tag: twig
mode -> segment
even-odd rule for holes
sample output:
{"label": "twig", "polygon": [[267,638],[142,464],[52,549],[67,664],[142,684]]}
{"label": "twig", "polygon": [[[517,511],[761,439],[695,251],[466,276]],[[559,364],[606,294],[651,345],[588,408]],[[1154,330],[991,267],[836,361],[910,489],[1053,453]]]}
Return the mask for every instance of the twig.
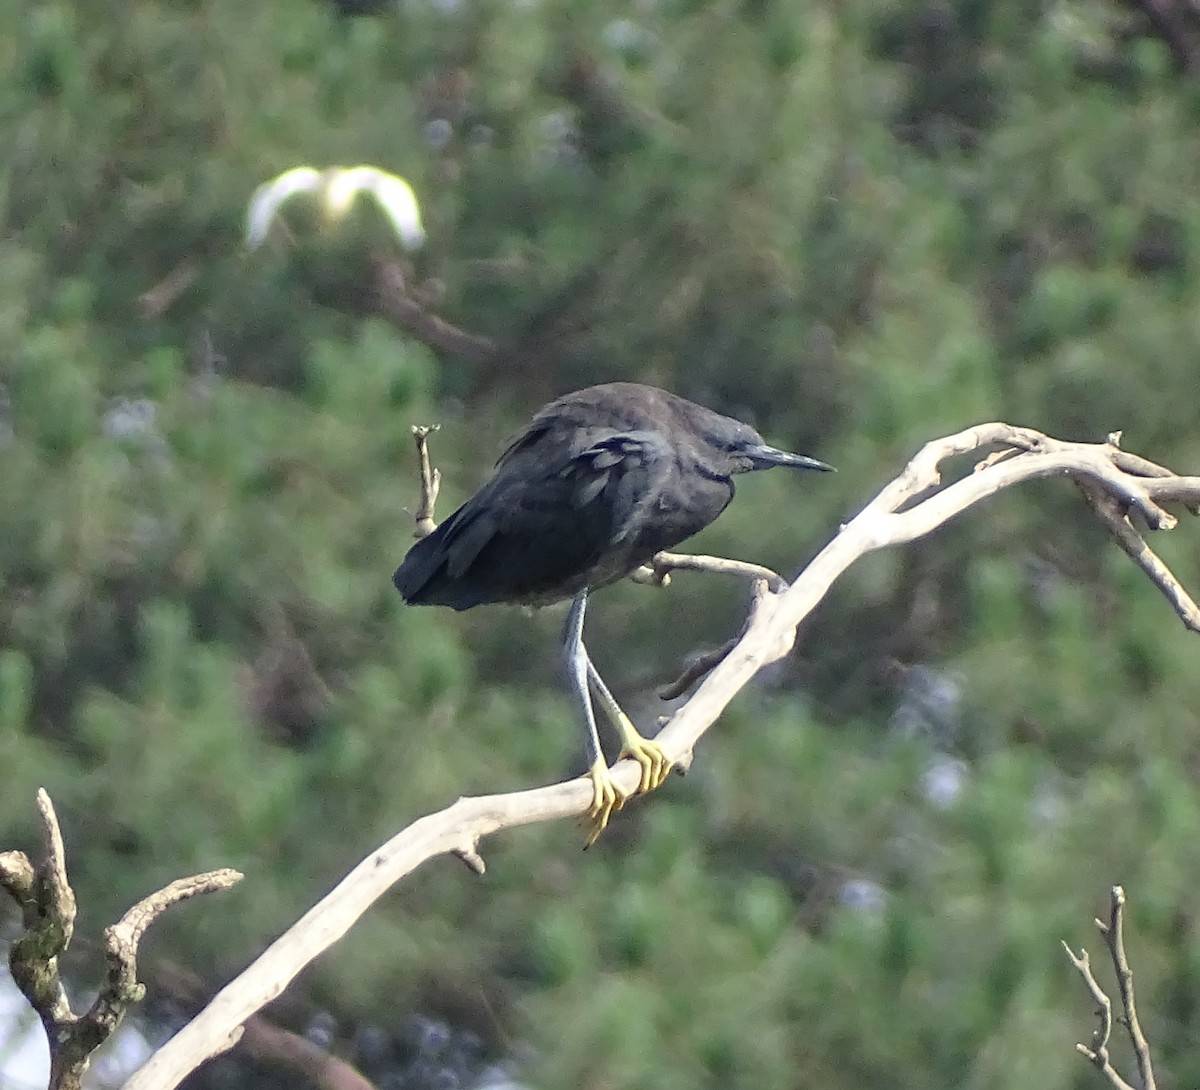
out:
{"label": "twig", "polygon": [[1095,1003],[1100,1024],[1093,1032],[1091,1047],[1080,1043],[1076,1044],[1076,1050],[1097,1067],[1116,1090],[1136,1090],[1126,1082],[1111,1064],[1108,1048],[1113,1022],[1111,1001],[1094,977],[1086,949],[1081,949],[1077,956],[1063,940],[1062,947],[1079,973],[1091,997]]}
{"label": "twig", "polygon": [[434,350],[476,364],[490,362],[497,354],[497,346],[490,339],[463,330],[430,311],[409,292],[403,267],[391,262],[380,264],[377,274],[376,292],[382,310],[395,324]]}
{"label": "twig", "polygon": [[681,696],[694,684],[713,670],[738,644],[740,637],[732,637],[719,647],[691,655],[679,676],[673,681],[659,688],[657,694],[661,700],[668,701],[674,700]]}
{"label": "twig", "polygon": [[167,311],[191,285],[199,274],[198,266],[190,260],[185,260],[170,271],[163,279],[139,296],[136,301],[137,307],[142,317],[149,319],[157,318]]}
{"label": "twig", "polygon": [[1083,494],[1089,505],[1122,548],[1160,590],[1170,603],[1186,628],[1200,634],[1200,608],[1165,564],[1149,546],[1133,526],[1117,501],[1109,494],[1090,484],[1080,485]]}
{"label": "twig", "polygon": [[276,1025],[265,1018],[256,1016],[248,1020],[238,1046],[248,1055],[263,1063],[286,1068],[303,1076],[320,1090],[377,1090],[376,1086],[350,1063],[326,1051],[306,1038]]}
{"label": "twig", "polygon": [[1133,976],[1125,950],[1123,928],[1124,909],[1126,898],[1123,887],[1117,885],[1112,887],[1110,917],[1107,927],[1101,927],[1112,958],[1117,977],[1126,1027],[1135,1056],[1144,1090],[1157,1090],[1151,1062],[1149,1044],[1142,1030],[1136,1010]]}
{"label": "twig", "polygon": [[[1141,1090],[1157,1090],[1150,1055],[1150,1047],[1137,1018],[1132,974],[1124,947],[1123,914],[1126,898],[1123,888],[1117,884],[1110,890],[1110,916],[1108,922],[1095,919],[1094,923],[1103,937],[1110,954],[1118,982],[1123,1015],[1120,1020],[1126,1027],[1138,1067]],[[1077,956],[1064,941],[1064,950],[1083,980],[1090,996],[1096,1004],[1099,1024],[1093,1035],[1091,1047],[1078,1043],[1075,1048],[1101,1072],[1114,1090],[1136,1090],[1113,1068],[1108,1047],[1114,1022],[1112,1002],[1094,976],[1087,951],[1082,948]]]}
{"label": "twig", "polygon": [[[237,1051],[266,1065],[285,1068],[299,1075],[318,1090],[378,1090],[351,1062],[284,1028],[264,1014],[255,1014],[246,1021],[243,1032],[236,1045]],[[173,962],[157,961],[143,970],[150,993],[170,996],[186,1014],[196,1014],[212,996],[200,975]]]}
{"label": "twig", "polygon": [[780,593],[787,589],[788,583],[774,571],[761,565],[725,558],[696,554],[683,554],[663,551],[656,554],[649,563],[636,570],[630,577],[634,581],[648,585],[665,586],[670,585],[670,574],[675,571],[692,571],[734,575],[740,577],[766,581],[772,593]]}
{"label": "twig", "polygon": [[431,467],[428,449],[428,436],[441,429],[439,424],[425,426],[419,425],[411,426],[417,451],[421,496],[420,502],[414,515],[416,525],[413,536],[419,539],[427,536],[435,530],[434,509],[440,489],[441,477],[440,470]]}
{"label": "twig", "polygon": [[456,849],[451,853],[462,862],[470,870],[478,876],[483,876],[486,872],[486,864],[481,855],[473,848],[461,847]]}
{"label": "twig", "polygon": [[[1000,491],[1026,481],[1061,477],[1090,483],[1123,507],[1146,514],[1151,526],[1169,527],[1175,522],[1160,506],[1163,502],[1200,502],[1200,477],[1146,476],[1113,444],[1064,443],[1030,429],[989,422],[927,444],[892,482],[833,538],[786,591],[775,595],[758,583],[747,623],[740,638],[655,738],[670,759],[687,768],[695,745],[733,698],[759,670],[790,652],[799,627],[845,570],[868,553],[917,539]],[[277,996],[310,961],[334,944],[378,897],[424,861],[445,853],[477,858],[479,841],[497,831],[554,819],[582,816],[594,798],[590,779],[582,778],[529,791],[462,799],[442,811],[419,819],[361,862],[338,885],[221,992],[198,1017],[158,1051],[126,1084],[125,1090],[171,1090],[204,1061],[228,1047],[247,1018]],[[999,447],[1015,452],[942,487],[939,467],[946,459]],[[611,774],[626,791],[635,788],[641,770],[628,759],[616,764]]]}
{"label": "twig", "polygon": [[71,941],[77,905],[67,877],[63,839],[53,804],[45,790],[39,790],[36,801],[42,818],[46,845],[44,861],[36,869],[22,851],[0,853],[0,883],[22,908],[24,931],[13,943],[8,956],[13,979],[40,1018],[47,1035],[51,1059],[50,1090],[79,1090],[92,1053],[116,1030],[131,1003],[141,1000],[145,990],[136,980],[137,945],[149,924],[171,905],[190,896],[231,886],[242,876],[228,869],[178,881],[132,907],[118,923],[105,931],[107,979],[89,1010],[81,1016],[72,1011],[60,976],[58,960]]}
{"label": "twig", "polygon": [[37,804],[43,823],[44,857],[36,869],[22,852],[6,852],[0,870],[0,881],[22,908],[24,933],[14,941],[9,954],[10,969],[15,982],[39,1015],[53,1043],[52,1028],[70,1024],[74,1019],[58,970],[58,958],[66,949],[72,937],[77,904],[66,877],[64,844],[53,804],[44,789],[38,789]]}
{"label": "twig", "polygon": [[[629,576],[634,582],[661,587],[670,586],[672,571],[691,571],[733,575],[754,580],[762,585],[764,592],[779,594],[788,589],[788,583],[774,571],[761,565],[731,559],[699,554],[684,554],[662,551]],[[678,677],[658,690],[659,699],[675,700],[714,669],[738,644],[741,634],[726,641],[722,646],[691,656]]]}

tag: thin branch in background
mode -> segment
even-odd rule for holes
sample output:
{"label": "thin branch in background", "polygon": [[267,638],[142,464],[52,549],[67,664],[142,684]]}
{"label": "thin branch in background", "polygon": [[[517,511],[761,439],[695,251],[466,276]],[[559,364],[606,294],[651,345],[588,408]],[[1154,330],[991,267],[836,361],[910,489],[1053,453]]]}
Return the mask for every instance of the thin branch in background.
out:
{"label": "thin branch in background", "polygon": [[[263,1014],[255,1014],[244,1023],[244,1031],[234,1047],[237,1052],[263,1064],[286,1069],[317,1090],[377,1090],[374,1084],[351,1063],[298,1034],[281,1026]],[[203,978],[190,970],[170,961],[152,962],[144,972],[151,994],[170,999],[190,1017],[202,1009],[212,996]]]}
{"label": "thin branch in background", "polygon": [[7,852],[0,856],[0,882],[22,909],[24,931],[13,943],[9,953],[10,969],[14,981],[37,1012],[53,1042],[51,1029],[74,1019],[58,970],[58,958],[67,948],[73,935],[76,907],[74,895],[66,879],[64,844],[53,804],[44,790],[38,790],[37,803],[43,826],[44,858],[37,868],[22,852]]}
{"label": "thin branch in background", "polygon": [[683,695],[696,683],[712,671],[733,649],[739,641],[740,636],[731,638],[719,647],[691,655],[685,663],[682,671],[675,680],[659,688],[657,694],[661,700],[668,701],[677,699]]}
{"label": "thin branch in background", "polygon": [[1110,920],[1106,926],[1101,926],[1117,976],[1124,1016],[1124,1021],[1135,1056],[1144,1090],[1157,1090],[1151,1062],[1149,1043],[1144,1034],[1136,1010],[1133,977],[1125,949],[1123,928],[1124,910],[1126,896],[1122,886],[1116,885],[1111,890]]}
{"label": "thin branch in background", "polygon": [[160,317],[172,307],[196,279],[199,274],[199,267],[192,260],[185,260],[172,269],[165,277],[138,297],[136,301],[137,309],[144,319],[155,319]]}
{"label": "thin branch in background", "polygon": [[1077,956],[1063,940],[1063,949],[1082,978],[1091,998],[1095,1003],[1099,1024],[1093,1032],[1091,1045],[1077,1044],[1076,1049],[1100,1071],[1111,1085],[1119,1090],[1136,1090],[1124,1080],[1111,1063],[1108,1046],[1111,1036],[1113,1022],[1112,1003],[1092,973],[1089,956],[1087,950],[1082,948]]}
{"label": "thin branch in background", "polygon": [[[1136,1010],[1133,977],[1124,945],[1123,920],[1126,897],[1122,886],[1116,885],[1110,890],[1110,914],[1107,922],[1095,918],[1094,922],[1104,939],[1116,974],[1123,1015],[1116,1020],[1126,1027],[1138,1069],[1141,1090],[1157,1090],[1150,1055],[1150,1046],[1140,1025]],[[1091,1045],[1076,1044],[1077,1051],[1096,1067],[1115,1090],[1136,1090],[1112,1065],[1108,1046],[1114,1024],[1113,1003],[1093,974],[1088,953],[1084,948],[1076,955],[1064,941],[1064,950],[1082,979],[1092,1000],[1096,1003],[1099,1024],[1093,1032]]]}
{"label": "thin branch in background", "polygon": [[396,262],[383,262],[378,265],[375,290],[381,311],[398,327],[440,354],[478,364],[488,363],[497,356],[497,346],[490,339],[459,328],[431,311],[426,303],[415,295],[410,289],[404,268]]}
{"label": "thin branch in background", "polygon": [[150,924],[171,905],[202,893],[228,888],[243,877],[233,870],[222,870],[179,880],[139,902],[105,933],[107,976],[92,1006],[82,1016],[72,1012],[59,971],[59,957],[67,950],[74,931],[76,901],[67,876],[63,839],[53,804],[44,789],[38,791],[37,802],[43,825],[46,856],[37,868],[22,851],[0,852],[0,884],[21,907],[24,929],[9,948],[11,976],[41,1020],[48,1039],[51,1062],[49,1090],[79,1090],[93,1052],[116,1031],[130,1004],[141,1000],[145,990],[137,980],[137,945]]}
{"label": "thin branch in background", "polygon": [[1200,69],[1200,24],[1195,7],[1184,0],[1125,0],[1126,4],[1144,17],[1152,33],[1166,45],[1178,70],[1183,73],[1193,75]]}

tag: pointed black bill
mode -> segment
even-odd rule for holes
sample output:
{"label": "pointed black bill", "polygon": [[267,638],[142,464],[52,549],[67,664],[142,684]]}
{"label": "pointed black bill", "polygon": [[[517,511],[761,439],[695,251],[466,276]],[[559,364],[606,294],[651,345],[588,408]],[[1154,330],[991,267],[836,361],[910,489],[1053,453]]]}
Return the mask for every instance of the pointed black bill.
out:
{"label": "pointed black bill", "polygon": [[821,471],[835,471],[835,467],[810,457],[781,450],[764,444],[756,447],[747,448],[744,453],[749,457],[757,470],[778,466]]}

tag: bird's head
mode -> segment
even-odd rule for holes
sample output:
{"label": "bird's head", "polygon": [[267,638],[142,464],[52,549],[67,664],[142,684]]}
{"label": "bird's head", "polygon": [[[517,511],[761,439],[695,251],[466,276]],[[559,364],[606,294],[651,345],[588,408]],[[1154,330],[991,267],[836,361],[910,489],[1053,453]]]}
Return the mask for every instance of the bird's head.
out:
{"label": "bird's head", "polygon": [[821,471],[833,471],[834,467],[810,457],[790,452],[768,445],[757,431],[748,425],[713,413],[715,419],[701,431],[718,469],[731,475],[780,466]]}

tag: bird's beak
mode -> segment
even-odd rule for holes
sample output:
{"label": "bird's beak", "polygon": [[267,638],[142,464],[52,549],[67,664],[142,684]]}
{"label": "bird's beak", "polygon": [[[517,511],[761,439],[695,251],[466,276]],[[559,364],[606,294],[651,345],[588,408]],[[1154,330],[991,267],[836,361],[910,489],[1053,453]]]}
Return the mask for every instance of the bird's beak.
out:
{"label": "bird's beak", "polygon": [[764,444],[759,446],[745,448],[744,453],[750,460],[754,469],[764,469],[776,466],[780,466],[821,471],[835,471],[835,467],[810,457],[781,450]]}

